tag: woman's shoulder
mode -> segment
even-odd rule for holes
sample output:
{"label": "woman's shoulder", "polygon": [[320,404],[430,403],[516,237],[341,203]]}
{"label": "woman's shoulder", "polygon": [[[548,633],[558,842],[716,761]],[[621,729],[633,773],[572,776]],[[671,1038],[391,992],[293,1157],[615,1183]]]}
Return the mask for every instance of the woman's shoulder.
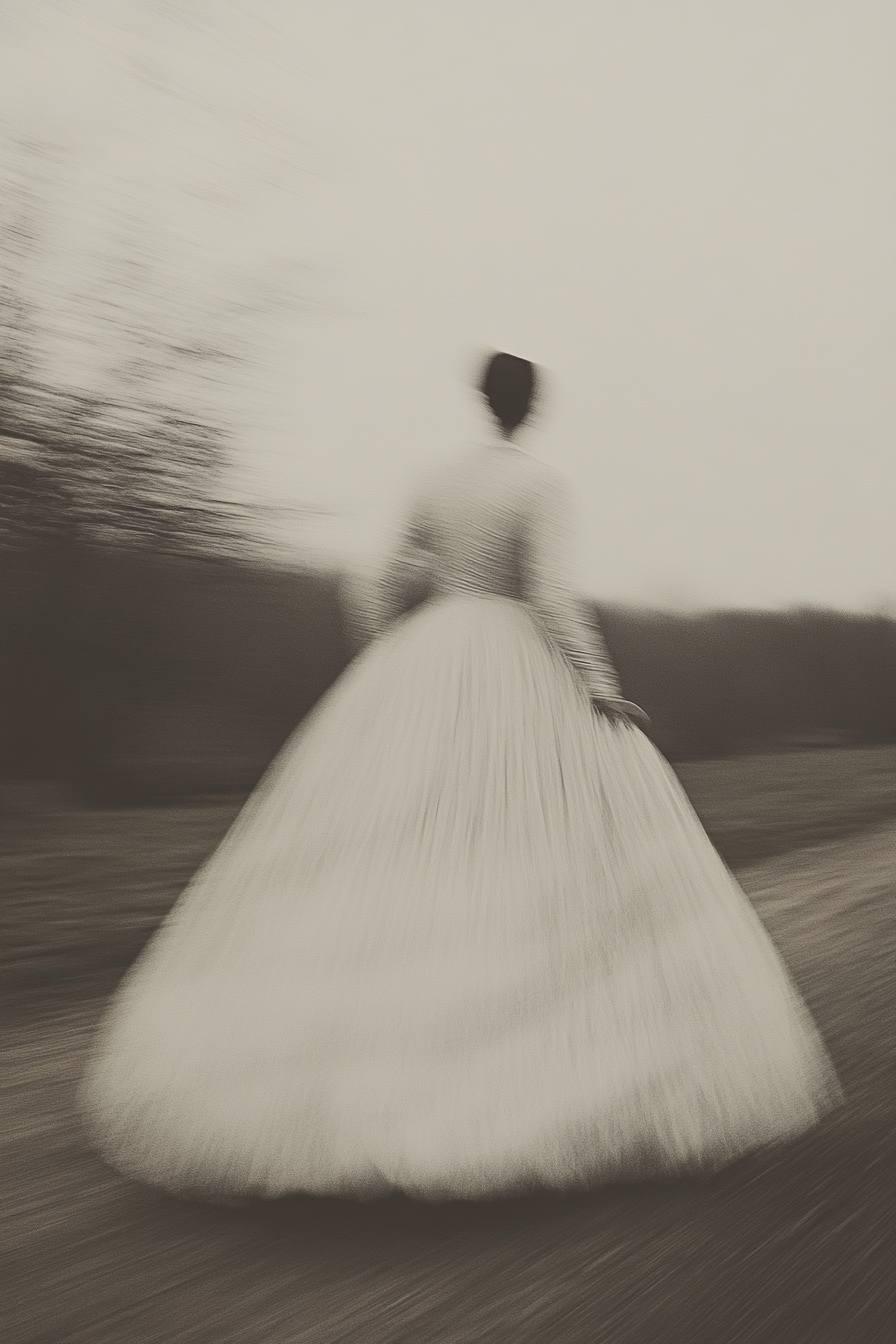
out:
{"label": "woman's shoulder", "polygon": [[564,474],[558,469],[541,459],[521,452],[518,456],[523,460],[517,465],[522,494],[529,507],[537,509],[543,506],[555,506],[568,499],[570,492],[569,484]]}
{"label": "woman's shoulder", "polygon": [[425,480],[419,482],[416,498],[418,509],[428,513],[456,507],[464,500],[469,504],[475,499],[503,510],[528,512],[568,496],[568,485],[562,473],[544,461],[516,448],[474,447],[444,459],[427,473]]}

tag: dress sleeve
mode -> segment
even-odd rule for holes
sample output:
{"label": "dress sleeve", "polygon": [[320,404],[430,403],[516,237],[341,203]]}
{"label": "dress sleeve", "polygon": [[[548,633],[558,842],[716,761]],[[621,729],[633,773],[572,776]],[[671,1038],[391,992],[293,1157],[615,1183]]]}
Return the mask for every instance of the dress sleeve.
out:
{"label": "dress sleeve", "polygon": [[524,583],[527,599],[538,613],[550,634],[580,674],[592,699],[621,698],[619,681],[602,633],[596,623],[586,619],[571,580],[568,541],[570,533],[570,499],[561,481],[552,480],[541,485],[527,521],[524,550]]}
{"label": "dress sleeve", "polygon": [[384,628],[424,597],[432,577],[434,559],[430,525],[422,502],[418,502],[411,508],[404,522],[400,536],[386,564],[378,585],[377,602],[379,625]]}

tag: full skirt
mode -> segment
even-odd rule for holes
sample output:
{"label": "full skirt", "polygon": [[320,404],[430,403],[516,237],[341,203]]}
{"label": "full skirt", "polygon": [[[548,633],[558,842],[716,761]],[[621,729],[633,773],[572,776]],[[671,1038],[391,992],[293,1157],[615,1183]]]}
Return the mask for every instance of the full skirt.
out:
{"label": "full skirt", "polygon": [[458,596],[435,601],[400,622],[358,657],[284,748],[221,845],[197,875],[122,983],[98,1035],[82,1088],[83,1111],[99,1151],[126,1174],[178,1193],[211,1198],[313,1193],[367,1198],[399,1190],[420,1198],[482,1198],[545,1187],[558,1189],[712,1168],[808,1129],[839,1096],[827,1051],[759,919],[708,839],[671,769],[639,730],[595,715],[579,678],[524,604],[496,598]]}

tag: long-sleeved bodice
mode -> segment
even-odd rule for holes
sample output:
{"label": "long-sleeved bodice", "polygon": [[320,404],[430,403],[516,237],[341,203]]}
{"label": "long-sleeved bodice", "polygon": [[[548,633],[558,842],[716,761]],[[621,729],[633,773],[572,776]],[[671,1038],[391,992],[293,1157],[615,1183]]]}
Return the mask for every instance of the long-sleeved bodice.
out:
{"label": "long-sleeved bodice", "polygon": [[620,687],[601,632],[585,618],[570,579],[567,554],[569,499],[562,477],[514,447],[497,444],[476,450],[451,464],[417,500],[407,517],[401,541],[386,572],[383,585],[383,614],[387,619],[401,610],[416,576],[422,576],[435,595],[474,594],[501,596],[527,602],[581,675],[592,697],[619,697]]}

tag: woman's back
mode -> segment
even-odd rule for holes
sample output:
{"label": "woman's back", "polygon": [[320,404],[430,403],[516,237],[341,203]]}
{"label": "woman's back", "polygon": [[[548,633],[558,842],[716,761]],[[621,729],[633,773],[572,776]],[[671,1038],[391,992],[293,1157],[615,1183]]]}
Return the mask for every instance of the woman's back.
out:
{"label": "woman's back", "polygon": [[528,524],[540,481],[546,477],[546,469],[514,448],[497,446],[475,450],[448,466],[419,505],[415,517],[420,533],[420,545],[430,556],[432,587],[439,593],[482,593],[514,598],[525,597],[525,547]]}
{"label": "woman's back", "polygon": [[496,444],[468,453],[442,470],[408,515],[403,538],[384,576],[380,618],[384,625],[414,603],[421,589],[436,597],[484,595],[524,601],[538,614],[551,636],[578,670],[593,698],[619,698],[619,683],[601,632],[586,619],[570,577],[568,559],[568,491],[563,478],[545,465],[510,446]]}

